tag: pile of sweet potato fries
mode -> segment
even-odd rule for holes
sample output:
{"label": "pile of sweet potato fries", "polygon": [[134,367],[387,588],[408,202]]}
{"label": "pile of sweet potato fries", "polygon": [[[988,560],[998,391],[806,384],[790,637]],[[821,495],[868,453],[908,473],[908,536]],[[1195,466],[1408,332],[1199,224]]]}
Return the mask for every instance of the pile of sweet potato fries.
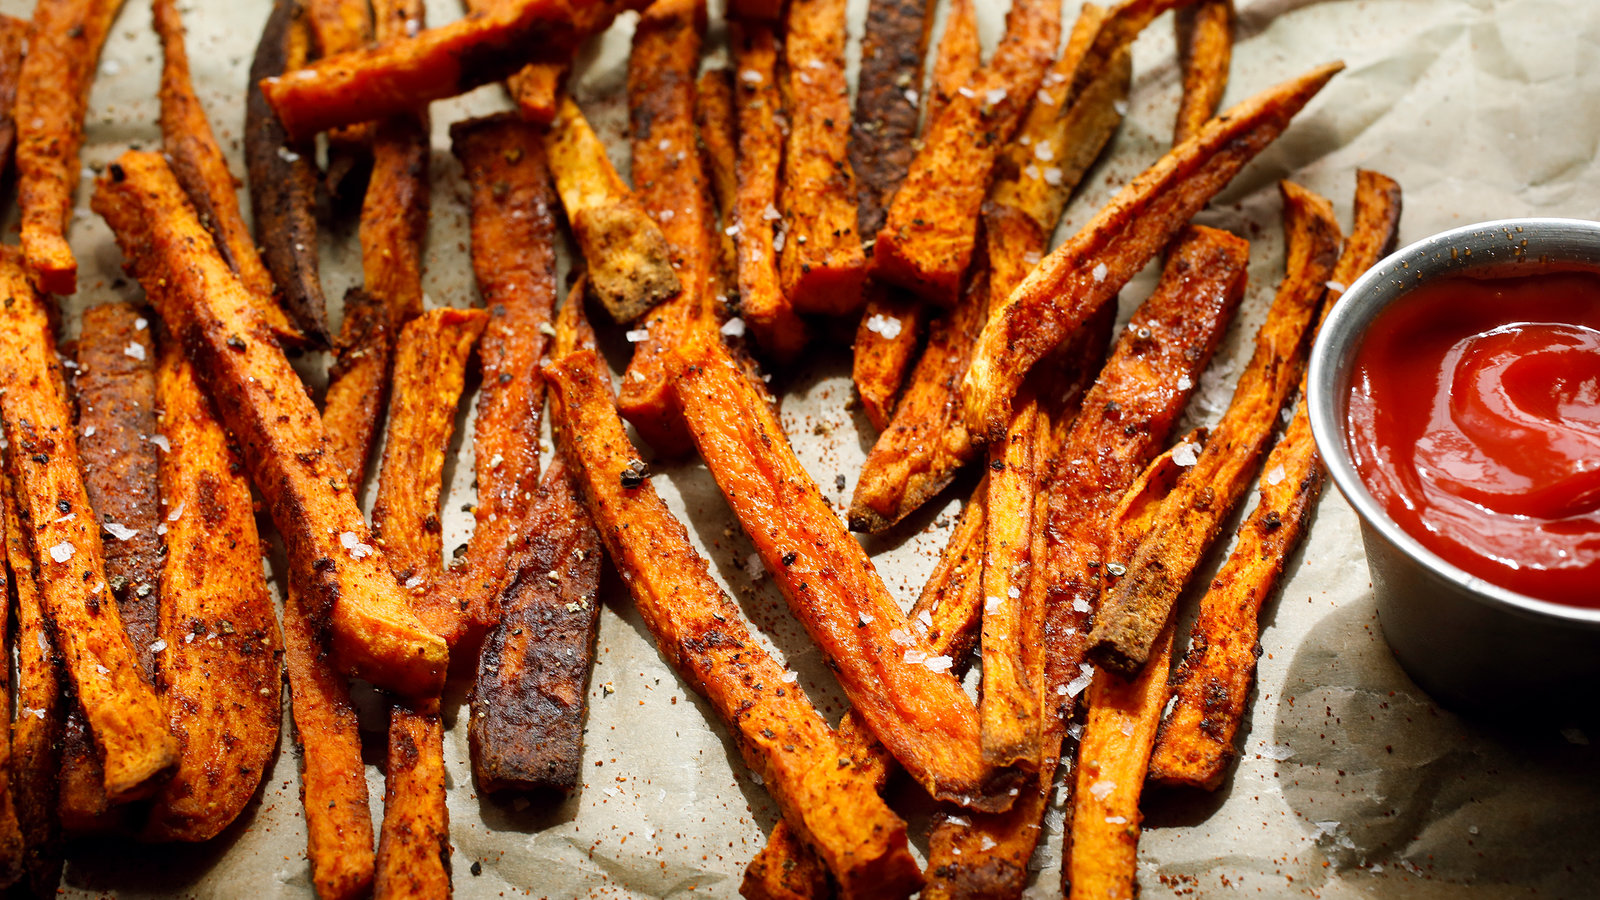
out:
{"label": "pile of sweet potato fries", "polygon": [[[274,0],[245,89],[244,145],[254,229],[193,84],[177,0],[151,0],[161,48],[160,152],[130,150],[97,174],[91,196],[148,303],[92,307],[74,344],[61,345],[55,296],[77,288],[70,225],[88,93],[121,0],[38,0],[31,23],[0,17],[0,167],[15,158],[21,246],[0,248],[0,415],[6,446],[0,481],[15,721],[0,749],[0,885],[54,894],[68,836],[111,832],[153,841],[208,841],[241,816],[276,752],[285,675],[299,760],[312,882],[321,898],[446,897],[452,891],[441,697],[449,671],[474,679],[468,733],[477,788],[546,796],[577,789],[602,571],[609,559],[665,659],[708,704],[783,814],[740,887],[746,897],[1020,897],[1052,797],[1070,797],[1062,891],[1094,899],[1136,895],[1141,788],[1148,780],[1214,790],[1227,776],[1252,690],[1259,614],[1305,530],[1323,478],[1298,394],[1310,342],[1333,300],[1393,242],[1401,192],[1385,175],[1357,172],[1353,231],[1345,238],[1326,198],[1282,182],[1286,267],[1230,406],[1212,428],[1171,434],[1244,296],[1250,242],[1191,222],[1342,68],[1335,62],[1285,80],[1218,114],[1232,50],[1233,0],[1128,0],[1063,21],[1061,0],[1013,0],[999,47],[983,59],[973,0],[951,0],[939,41],[931,40],[937,0],[870,0],[854,97],[846,77],[846,0],[729,0],[728,67],[708,67],[706,0],[471,0],[466,18],[429,28],[422,0]],[[700,457],[852,707],[834,728],[759,641],[651,483],[649,458]],[[857,395],[877,434],[843,522],[790,447],[769,382],[815,345],[852,334]],[[1132,85],[1132,43],[1153,20],[1176,11],[1183,91],[1171,149],[1052,250],[1062,210],[1118,132]],[[430,102],[503,80],[509,111],[449,126],[470,206],[471,256],[482,308],[428,308],[421,293],[429,214]],[[977,484],[915,606],[902,608],[851,531],[885,531],[956,483]],[[623,13],[637,13],[627,74],[631,185],[565,85],[579,49]],[[476,382],[474,532],[451,566],[443,558],[440,493],[459,406]],[[318,269],[319,229],[338,216],[356,218],[363,283],[345,296],[333,330]],[[379,688],[389,711],[382,822],[374,835],[351,679]],[[939,805],[923,863],[882,792],[899,767]],[[281,537],[288,563],[279,606],[264,574],[258,507]],[[1260,497],[1213,582],[1194,584],[1257,479]],[[1114,334],[1119,291],[1155,259],[1160,281]],[[585,306],[633,346],[618,389]],[[558,299],[556,249],[564,221],[581,258],[570,291]],[[326,350],[327,388],[310,391],[289,356]],[[1187,645],[1174,634],[1185,597],[1199,602]],[[359,506],[370,467],[378,470],[370,522]],[[547,392],[555,447],[540,453]],[[976,702],[959,679],[978,664]]]}

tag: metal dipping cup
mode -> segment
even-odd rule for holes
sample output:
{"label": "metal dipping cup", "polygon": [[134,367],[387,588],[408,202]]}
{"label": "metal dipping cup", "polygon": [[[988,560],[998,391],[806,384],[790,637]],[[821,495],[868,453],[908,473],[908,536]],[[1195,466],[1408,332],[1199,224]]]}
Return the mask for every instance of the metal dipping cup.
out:
{"label": "metal dipping cup", "polygon": [[1310,359],[1307,393],[1309,417],[1317,447],[1331,479],[1358,515],[1382,630],[1399,663],[1418,684],[1442,703],[1458,710],[1511,714],[1589,716],[1600,710],[1600,609],[1583,609],[1536,599],[1492,584],[1443,560],[1398,526],[1368,490],[1352,461],[1347,424],[1353,360],[1369,325],[1384,308],[1422,283],[1460,274],[1511,276],[1551,270],[1600,270],[1600,223],[1572,219],[1531,218],[1494,221],[1453,229],[1414,243],[1384,259],[1349,287],[1323,322]]}

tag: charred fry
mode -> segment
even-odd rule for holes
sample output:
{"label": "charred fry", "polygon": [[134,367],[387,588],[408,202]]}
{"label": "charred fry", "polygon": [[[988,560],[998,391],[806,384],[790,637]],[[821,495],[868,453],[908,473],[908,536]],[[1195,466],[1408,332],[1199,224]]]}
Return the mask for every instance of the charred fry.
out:
{"label": "charred fry", "polygon": [[1256,339],[1256,349],[1237,386],[1232,402],[1185,482],[1163,506],[1160,517],[1114,591],[1107,596],[1089,638],[1091,658],[1121,674],[1133,674],[1143,666],[1184,585],[1217,536],[1219,528],[1248,489],[1248,480],[1269,440],[1280,411],[1297,385],[1316,317],[1342,238],[1329,201],[1292,183],[1282,182],[1286,239],[1288,247],[1287,274]]}
{"label": "charred fry", "polygon": [[780,203],[786,234],[778,250],[779,272],[785,294],[796,311],[842,315],[860,309],[866,264],[858,228],[856,179],[847,151],[852,123],[845,73],[845,0],[790,0],[783,49],[788,75],[785,95],[789,103],[789,127],[783,163]]}
{"label": "charred fry", "polygon": [[1135,179],[1074,237],[1043,260],[985,326],[960,389],[968,428],[978,431],[1003,427],[1008,419],[1010,399],[1033,364],[1075,328],[1085,314],[1113,296],[1245,163],[1280,134],[1291,119],[1343,65],[1336,62],[1263,92],[1209,123],[1198,135],[1173,150]]}
{"label": "charred fry", "polygon": [[1216,111],[1226,88],[1232,54],[1234,9],[1232,0],[1204,0],[1179,12],[1175,22],[1183,77],[1183,91],[1175,126],[1174,144],[1182,143],[1200,130]]}
{"label": "charred fry", "polygon": [[0,173],[9,167],[15,148],[17,135],[14,111],[20,78],[24,51],[30,26],[29,21],[9,16],[0,16]]}
{"label": "charred fry", "polygon": [[327,455],[323,425],[292,367],[256,319],[247,292],[215,252],[163,160],[155,154],[130,151],[97,180],[94,207],[112,226],[131,271],[139,278],[176,338],[182,341],[230,433],[239,441],[254,484],[262,490],[276,526],[286,543],[293,576],[312,593],[306,597],[316,610],[327,612],[335,657],[350,671],[408,697],[435,693],[445,676],[445,642],[425,630],[405,602],[380,551],[373,550],[350,484],[336,461]]}
{"label": "charred fry", "polygon": [[277,286],[285,309],[307,338],[324,345],[330,340],[325,301],[319,275],[317,228],[314,212],[317,176],[314,142],[290,142],[259,88],[260,81],[302,66],[308,57],[310,37],[298,0],[276,0],[256,49],[246,93],[244,151],[250,191],[252,214],[263,260]]}
{"label": "charred fry", "polygon": [[616,322],[630,323],[680,291],[679,275],[673,270],[672,255],[662,231],[611,164],[604,145],[591,129],[577,105],[568,97],[562,98],[544,144],[563,206],[585,260],[591,289]]}
{"label": "charred fry", "polygon": [[[1235,755],[1234,740],[1246,709],[1255,665],[1259,609],[1276,587],[1286,559],[1304,537],[1307,517],[1321,487],[1322,475],[1303,402],[1286,432],[1268,456],[1259,484],[1260,502],[1241,529],[1235,549],[1202,598],[1189,649],[1172,678],[1176,702],[1160,730],[1149,776],[1159,782],[1216,789]],[[1349,285],[1387,253],[1396,235],[1401,206],[1399,184],[1375,171],[1358,171],[1354,225],[1332,277],[1322,316],[1343,291],[1336,285]]]}
{"label": "charred fry", "polygon": [[705,696],[732,732],[746,760],[762,776],[789,823],[818,852],[847,896],[904,897],[921,883],[906,846],[904,825],[878,798],[872,776],[852,764],[840,766],[841,746],[802,692],[784,687],[783,670],[751,639],[736,605],[712,581],[705,560],[689,545],[686,531],[658,498],[610,403],[609,377],[592,351],[579,351],[548,367],[559,437],[607,550],[630,588],[637,607],[669,662],[695,690]]}
{"label": "charred fry", "polygon": [[138,658],[107,588],[100,537],[81,476],[70,410],[52,375],[55,342],[44,300],[35,288],[18,253],[6,250],[0,257],[0,279],[9,302],[0,316],[0,374],[8,388],[0,397],[6,437],[16,455],[16,489],[19,514],[27,524],[28,540],[38,573],[45,616],[101,755],[107,799],[116,804],[147,794],[176,761],[176,742],[168,730],[154,691],[139,669]]}
{"label": "charred fry", "polygon": [[605,29],[619,9],[633,7],[629,0],[615,5],[599,0],[528,0],[409,35],[387,39],[373,46],[326,57],[305,68],[259,82],[262,91],[292,140],[302,140],[327,129],[358,122],[379,120],[414,111],[430,101],[458,95],[479,86],[504,79],[531,62],[565,62],[584,39]]}

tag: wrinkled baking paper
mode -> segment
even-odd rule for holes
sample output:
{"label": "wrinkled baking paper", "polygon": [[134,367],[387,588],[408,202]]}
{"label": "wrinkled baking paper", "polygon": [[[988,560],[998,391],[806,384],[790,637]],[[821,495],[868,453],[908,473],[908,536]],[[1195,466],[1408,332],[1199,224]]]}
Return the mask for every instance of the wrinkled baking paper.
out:
{"label": "wrinkled baking paper", "polygon": [[[1413,897],[1591,896],[1600,882],[1600,761],[1583,722],[1502,729],[1440,711],[1398,668],[1380,636],[1354,516],[1336,493],[1323,498],[1306,548],[1289,562],[1292,575],[1266,614],[1259,688],[1236,773],[1216,795],[1168,791],[1147,796],[1140,876],[1146,896]],[[1372,167],[1398,178],[1405,190],[1403,242],[1476,220],[1537,213],[1600,218],[1600,117],[1591,101],[1600,95],[1600,5],[1576,0],[1241,0],[1229,103],[1338,57],[1349,66],[1201,218],[1253,240],[1250,292],[1189,418],[1214,421],[1225,404],[1283,268],[1276,180],[1289,177],[1331,198],[1347,228],[1356,167]],[[474,791],[467,758],[465,686],[454,687],[447,702],[451,830],[459,896],[731,897],[778,812],[747,772],[726,732],[661,659],[615,576],[607,574],[580,792],[564,803],[486,801]],[[310,897],[296,758],[286,723],[282,752],[258,800],[222,838],[200,847],[152,847],[105,839],[75,846],[64,884],[70,896]],[[659,466],[656,484],[754,624],[828,717],[842,714],[841,696],[732,518],[703,464]],[[841,342],[803,369],[780,374],[785,424],[806,466],[842,512],[874,432],[850,401],[849,357]],[[157,147],[159,47],[149,28],[149,4],[133,0],[116,21],[93,93],[84,165],[98,170],[129,146]],[[1137,42],[1131,110],[1109,160],[1093,170],[1061,229],[1066,235],[1168,146],[1179,89],[1170,16],[1157,21]],[[268,2],[206,0],[183,7],[197,87],[238,175],[246,69]],[[447,149],[449,123],[507,105],[494,86],[433,106],[434,186],[426,284],[430,306],[475,303],[461,171]],[[970,484],[962,484],[868,547],[894,594],[908,606],[931,568]],[[624,79],[631,15],[585,53],[577,93],[621,165],[626,165]],[[80,293],[66,302],[69,336],[83,306],[139,295],[104,224],[88,210],[87,172],[70,233],[83,270]],[[470,439],[464,439],[446,505],[447,549],[465,541],[471,492]],[[327,297],[338,298],[360,275],[354,231],[330,236],[324,248]],[[1033,895],[1058,892],[1062,810],[1050,810]],[[369,695],[364,720],[374,818],[382,796],[383,714]],[[892,795],[923,842],[929,805],[903,784]],[[992,48],[1003,27],[1003,2],[979,2],[983,41]],[[1151,289],[1155,272],[1146,272],[1122,293],[1123,316]],[[707,42],[712,65],[727,61],[718,9]],[[435,3],[435,24],[461,15],[456,3]],[[851,57],[867,3],[854,0]],[[6,0],[0,10],[25,16],[29,3]],[[609,346],[614,364],[625,359],[625,344]]]}

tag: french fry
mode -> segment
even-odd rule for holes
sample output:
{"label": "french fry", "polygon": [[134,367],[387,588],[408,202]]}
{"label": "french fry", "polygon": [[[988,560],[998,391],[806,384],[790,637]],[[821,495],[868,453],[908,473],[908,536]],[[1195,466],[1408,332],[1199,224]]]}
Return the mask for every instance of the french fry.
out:
{"label": "french fry", "polygon": [[870,283],[866,289],[868,297],[855,333],[853,348],[852,379],[864,411],[872,425],[881,432],[890,426],[906,373],[912,366],[929,318],[926,306],[909,294],[896,288]]}
{"label": "french fry", "polygon": [[373,890],[374,899],[451,896],[450,846],[443,751],[444,729],[437,698],[398,703],[391,708],[384,808]]}
{"label": "french fry", "polygon": [[[26,790],[18,783],[13,760],[12,736],[8,733],[0,741],[0,884],[8,888],[25,878],[27,859],[27,836],[24,832],[23,817],[19,817],[18,800],[27,801]],[[9,657],[13,645],[8,616],[5,621],[0,623],[0,646]],[[0,495],[0,510],[8,517],[13,503],[8,481],[1,478],[3,491]],[[9,597],[14,576],[6,569],[0,567],[0,587],[5,587],[0,596]],[[8,665],[0,674],[0,685],[9,697],[11,689],[10,669]],[[24,572],[22,577],[31,579],[31,574]]]}
{"label": "french fry", "polygon": [[1124,675],[1133,675],[1144,665],[1182,589],[1218,535],[1221,526],[1248,489],[1250,477],[1267,446],[1281,410],[1297,386],[1317,314],[1343,238],[1329,201],[1288,181],[1281,182],[1288,258],[1286,275],[1256,339],[1255,351],[1237,386],[1230,405],[1186,481],[1162,508],[1161,516],[1122,579],[1101,605],[1089,642],[1088,654],[1098,663]]}
{"label": "french fry", "polygon": [[214,250],[160,155],[130,150],[98,178],[92,207],[112,226],[130,269],[144,286],[176,338],[182,341],[223,421],[240,445],[254,484],[263,492],[272,518],[287,547],[292,573],[308,591],[307,603],[328,621],[334,655],[345,669],[406,697],[436,693],[444,678],[447,649],[443,640],[428,632],[408,607],[381,552],[373,549],[350,483],[325,448],[326,433],[292,366],[255,317],[248,294]]}
{"label": "french fry", "polygon": [[272,279],[260,257],[238,204],[236,185],[191,82],[184,27],[175,0],[153,0],[153,22],[163,48],[163,64],[160,86],[162,144],[174,173],[218,247],[218,251],[255,298],[256,311],[284,344],[302,344],[305,338],[276,303]]}
{"label": "french fry", "polygon": [[24,845],[23,866],[27,887],[35,897],[55,893],[63,870],[57,814],[59,744],[64,706],[54,647],[48,637],[36,572],[19,511],[12,472],[19,463],[15,446],[5,453],[6,463],[0,474],[0,491],[4,498],[5,554],[15,601],[17,672],[15,714],[10,730],[9,774],[14,792],[14,806]]}
{"label": "french fry", "polygon": [[22,63],[14,116],[16,124],[17,201],[21,211],[21,246],[41,289],[54,294],[73,294],[76,289],[77,265],[65,236],[80,172],[79,154],[84,138],[84,122],[90,89],[106,37],[123,0],[40,0],[34,9],[27,53]]}
{"label": "french fry", "polygon": [[1232,53],[1234,13],[1233,0],[1203,0],[1199,3],[1179,11],[1175,22],[1183,77],[1183,89],[1174,132],[1174,144],[1181,143],[1200,130],[1216,111],[1226,88]]}
{"label": "french fry", "polygon": [[554,418],[563,453],[574,472],[608,553],[628,584],[638,610],[667,659],[692,688],[706,698],[732,733],[747,763],[761,775],[788,822],[822,858],[846,896],[903,897],[915,891],[921,880],[905,843],[905,826],[879,799],[872,776],[844,758],[840,744],[801,691],[785,682],[783,670],[752,639],[737,607],[710,577],[706,562],[689,544],[686,530],[658,498],[612,407],[607,371],[592,351],[582,350],[545,368],[552,385]]}
{"label": "french fry", "polygon": [[724,67],[703,71],[696,83],[696,120],[717,213],[716,240],[719,256],[716,275],[718,291],[726,293],[736,287],[736,251],[730,229],[734,221],[734,206],[737,201],[737,117],[731,71]]}
{"label": "french fry", "polygon": [[590,127],[577,105],[568,97],[562,98],[544,143],[561,201],[587,266],[591,289],[615,321],[628,324],[681,291],[679,276],[673,269],[672,255],[662,231],[611,164],[604,145]]}
{"label": "french fry", "polygon": [[371,512],[376,543],[411,599],[409,603],[428,630],[454,645],[464,633],[465,611],[459,598],[441,579],[442,555],[439,506],[444,464],[464,383],[466,362],[490,315],[484,311],[441,308],[424,313],[404,328],[395,352],[392,398],[378,493]]}
{"label": "french fry", "polygon": [[1044,609],[1043,748],[1038,781],[1024,789],[1010,812],[946,820],[937,825],[930,840],[927,895],[934,897],[1019,897],[1028,879],[1027,863],[1035,850],[1067,723],[1086,680],[1081,679],[1082,634],[1099,593],[1109,513],[1157,451],[1211,357],[1243,295],[1249,244],[1224,232],[1198,227],[1182,235],[1154,292],[1135,313],[1062,441],[1050,479],[1037,497],[1035,536],[1035,550],[1042,573],[1028,581],[1028,609]]}
{"label": "french fry", "polygon": [[687,452],[692,447],[671,399],[666,353],[697,335],[716,337],[719,326],[717,300],[711,285],[715,263],[714,213],[695,128],[695,82],[705,21],[704,0],[657,0],[640,16],[628,69],[633,181],[639,199],[660,224],[682,287],[676,297],[654,308],[642,322],[643,341],[636,343],[617,401],[622,414],[659,453],[670,456]]}
{"label": "french fry", "polygon": [[376,437],[377,423],[388,397],[390,360],[392,356],[391,336],[396,334],[389,325],[389,310],[381,300],[359,288],[352,288],[344,295],[343,320],[330,367],[322,417],[330,458],[339,473],[353,486],[364,483],[367,463]]}
{"label": "french fry", "polygon": [[[388,308],[391,334],[398,335],[403,326],[423,312],[422,285],[423,254],[429,209],[430,120],[426,109],[398,114],[375,122],[372,137],[372,170],[360,211],[359,231],[364,289]],[[374,4],[375,33],[379,41],[399,40],[424,28],[425,12],[422,0],[378,0]]]}
{"label": "french fry", "polygon": [[491,792],[503,790],[572,792],[580,782],[583,722],[600,606],[598,595],[602,547],[575,482],[559,457],[553,463],[527,517],[530,535],[518,574],[501,598],[502,618],[488,634],[480,654],[468,734],[474,774],[480,789]]}
{"label": "french fry", "polygon": [[1018,1],[1008,14],[1007,32],[988,67],[959,89],[924,133],[923,144],[890,208],[886,222],[874,245],[872,271],[875,278],[910,289],[928,302],[947,307],[955,304],[977,240],[979,215],[997,155],[1005,147],[1042,80],[1060,32],[1060,5],[1043,0]]}
{"label": "french fry", "polygon": [[368,47],[326,57],[306,67],[258,82],[291,140],[303,140],[329,128],[414,112],[432,100],[444,99],[508,77],[532,62],[565,63],[584,39],[605,29],[622,8],[633,8],[635,0],[613,4],[602,0],[528,0],[481,15],[470,15],[445,25],[386,40]]}
{"label": "french fry", "polygon": [[275,0],[252,60],[246,96],[244,150],[254,224],[263,260],[277,287],[285,310],[308,339],[325,346],[330,339],[325,300],[320,280],[315,209],[318,176],[314,141],[290,142],[259,87],[260,81],[303,66],[309,54],[309,28],[298,0]]}
{"label": "french fry", "polygon": [[304,0],[307,17],[319,56],[328,56],[355,50],[371,42],[373,38],[373,15],[368,3],[351,0]]}
{"label": "french fry", "polygon": [[985,325],[960,388],[967,427],[978,434],[1002,427],[1008,421],[1010,400],[1028,370],[1082,321],[1083,316],[1113,296],[1180,228],[1257,153],[1286,129],[1289,121],[1343,65],[1335,62],[1262,92],[1209,123],[1199,134],[1177,147],[1135,179],[1075,236],[1045,258]]}
{"label": "french fry", "polygon": [[[366,0],[300,0],[309,26],[309,33],[316,56],[323,57],[355,50],[368,45],[374,38],[372,9]],[[372,164],[372,128],[368,122],[331,129],[327,142],[326,182],[331,199],[341,205],[363,189]],[[306,64],[302,59],[295,67]]]}
{"label": "french fry", "polygon": [[934,64],[931,89],[925,113],[925,127],[931,127],[961,88],[968,86],[982,67],[982,50],[979,38],[974,0],[951,0],[947,13]]}
{"label": "french fry", "polygon": [[143,836],[153,840],[204,841],[231,825],[252,797],[277,747],[281,694],[279,626],[265,580],[250,488],[220,426],[181,349],[170,341],[163,352],[158,382],[162,432],[171,448],[161,459],[161,493],[167,504],[166,560],[162,573],[159,683],[162,703],[179,747],[177,770],[157,792]]}
{"label": "french fry", "polygon": [[[1106,670],[1095,671],[1086,696],[1088,709],[1075,769],[1069,832],[1062,875],[1064,891],[1074,898],[1112,898],[1130,900],[1137,896],[1137,850],[1141,819],[1139,801],[1166,692],[1173,633],[1170,623],[1158,639],[1156,653],[1147,669],[1130,679]],[[1184,473],[1169,451],[1153,462],[1111,513],[1111,537],[1106,556],[1108,561],[1126,562],[1149,531],[1162,504]]]}
{"label": "french fry", "polygon": [[769,26],[737,21],[730,24],[735,58],[738,126],[737,189],[735,208],[737,271],[741,314],[761,348],[780,364],[794,361],[809,340],[809,326],[796,313],[781,286],[775,242],[779,178],[783,149],[781,128],[782,100],[776,76],[777,46]]}
{"label": "french fry", "polygon": [[452,124],[452,149],[465,170],[470,192],[473,267],[483,304],[490,316],[479,345],[481,379],[474,436],[474,463],[477,486],[474,528],[460,581],[472,627],[482,630],[500,620],[500,595],[516,573],[508,569],[514,541],[523,530],[524,509],[539,492],[539,430],[546,389],[537,367],[549,344],[546,334],[556,299],[554,194],[538,128],[505,114]]}
{"label": "french fry", "polygon": [[0,173],[8,168],[13,157],[16,143],[16,124],[14,116],[15,103],[19,85],[24,51],[30,26],[27,20],[9,16],[0,16]]}
{"label": "french fry", "polygon": [[[1306,519],[1320,489],[1323,478],[1303,401],[1287,431],[1268,456],[1259,485],[1260,502],[1240,531],[1237,545],[1202,599],[1188,650],[1172,678],[1176,702],[1159,732],[1149,774],[1154,781],[1214,789],[1220,785],[1235,755],[1234,742],[1247,705],[1255,664],[1260,608],[1277,586],[1285,561],[1304,536]],[[1380,173],[1363,170],[1357,172],[1354,224],[1334,272],[1322,313],[1325,317],[1340,292],[1387,253],[1396,236],[1401,207],[1400,185]]]}
{"label": "french fry", "polygon": [[850,537],[790,449],[779,422],[718,344],[705,343],[679,349],[681,363],[674,378],[675,392],[698,449],[795,613],[827,660],[862,717],[916,781],[937,797],[977,808],[1003,809],[1011,800],[1012,773],[991,771],[979,757],[977,712],[948,672],[954,661],[935,652],[895,604],[860,545]]}
{"label": "french fry", "polygon": [[45,616],[100,753],[108,801],[119,803],[147,795],[176,762],[176,741],[167,729],[155,692],[140,671],[137,656],[107,588],[99,533],[81,476],[71,412],[49,371],[54,362],[55,342],[44,299],[36,289],[18,252],[0,252],[0,286],[11,301],[0,314],[0,377],[9,388],[0,397],[0,412],[6,437],[16,455],[17,512],[24,520],[42,591]]}
{"label": "french fry", "polygon": [[783,49],[786,66],[789,125],[783,161],[780,204],[786,230],[783,242],[777,249],[780,280],[791,305],[799,312],[844,315],[860,309],[867,263],[858,229],[856,177],[847,151],[851,130],[851,112],[845,72],[846,0],[790,0]]}

